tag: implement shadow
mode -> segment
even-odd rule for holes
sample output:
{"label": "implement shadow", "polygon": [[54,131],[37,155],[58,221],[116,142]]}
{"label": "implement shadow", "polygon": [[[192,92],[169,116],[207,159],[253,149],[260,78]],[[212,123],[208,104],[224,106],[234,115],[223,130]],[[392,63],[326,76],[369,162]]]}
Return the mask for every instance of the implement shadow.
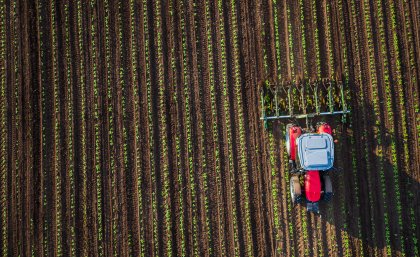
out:
{"label": "implement shadow", "polygon": [[[343,254],[347,247],[351,249],[352,255],[375,256],[391,255],[389,256],[401,256],[403,253],[408,256],[415,256],[418,252],[418,247],[416,243],[419,239],[420,231],[420,184],[405,166],[397,163],[398,156],[404,155],[395,144],[397,135],[381,125],[376,125],[374,121],[365,123],[365,129],[357,134],[353,115],[350,124],[340,124],[339,119],[327,118],[334,128],[334,138],[339,139],[335,151],[336,156],[335,165],[343,169],[331,175],[333,184],[334,196],[332,202],[320,204],[321,222],[330,224],[335,230],[339,254]],[[373,106],[368,106],[367,110],[373,110]],[[329,246],[323,242],[324,248]],[[368,139],[369,135],[375,135]]]}

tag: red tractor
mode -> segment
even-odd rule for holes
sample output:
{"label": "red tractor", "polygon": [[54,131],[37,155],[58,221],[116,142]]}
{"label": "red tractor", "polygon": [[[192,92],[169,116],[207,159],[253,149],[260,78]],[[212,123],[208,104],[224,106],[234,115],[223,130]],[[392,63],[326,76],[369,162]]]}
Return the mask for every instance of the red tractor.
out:
{"label": "red tractor", "polygon": [[261,108],[262,112],[261,119],[264,123],[264,127],[268,130],[270,121],[288,120],[296,123],[300,119],[306,119],[306,127],[312,129],[304,129],[294,124],[287,124],[286,129],[286,146],[288,155],[291,178],[290,179],[290,191],[293,204],[306,202],[307,210],[312,212],[319,213],[319,201],[330,201],[333,194],[329,171],[333,170],[334,156],[334,142],[332,136],[332,128],[326,122],[318,123],[315,129],[310,124],[312,119],[327,116],[333,117],[340,115],[342,123],[346,123],[346,118],[350,111],[347,107],[346,100],[345,81],[333,81],[325,79],[318,81],[301,81],[297,83],[276,84],[274,85],[267,83],[261,88]]}
{"label": "red tractor", "polygon": [[[289,164],[291,176],[290,181],[290,190],[292,202],[296,204],[306,202],[307,207],[307,211],[318,213],[319,211],[318,203],[321,201],[329,201],[333,194],[331,180],[328,172],[333,169],[334,155],[334,142],[332,136],[332,128],[326,123],[319,123],[315,133],[307,133],[299,126],[292,124],[286,125],[286,146],[289,160]],[[302,186],[300,180],[303,175],[303,184]]]}

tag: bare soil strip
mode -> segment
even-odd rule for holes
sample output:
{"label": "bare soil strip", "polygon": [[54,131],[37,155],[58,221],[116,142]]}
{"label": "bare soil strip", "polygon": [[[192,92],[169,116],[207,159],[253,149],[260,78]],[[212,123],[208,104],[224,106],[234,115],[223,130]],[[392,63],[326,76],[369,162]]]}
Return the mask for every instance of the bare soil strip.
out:
{"label": "bare soil strip", "polygon": [[145,52],[146,46],[145,42],[144,19],[144,9],[143,1],[137,0],[134,3],[134,9],[138,11],[134,13],[135,29],[135,40],[137,72],[137,86],[139,94],[138,104],[139,104],[139,129],[139,139],[141,160],[141,164],[140,168],[141,172],[140,176],[141,184],[142,208],[142,220],[144,247],[143,253],[147,256],[154,257],[154,250],[153,221],[153,213],[152,204],[153,198],[152,187],[151,160],[149,148],[150,142],[148,112],[149,114],[146,76],[146,59]]}
{"label": "bare soil strip", "polygon": [[[21,256],[101,256],[293,256],[418,256],[419,212],[419,170],[418,122],[420,65],[419,5],[416,1],[388,0],[279,1],[265,0],[224,1],[152,0],[114,1],[0,0],[0,167],[0,255]],[[285,152],[284,123],[272,123],[266,130],[261,121],[260,89],[265,83],[289,86],[296,92],[308,81],[313,82],[321,78],[344,83],[344,92],[352,112],[348,124],[341,125],[339,119],[326,119],[334,128],[336,142],[336,166],[343,168],[343,172],[331,174],[335,195],[330,203],[321,203],[321,217],[305,212],[305,204],[296,206],[290,201],[288,163]],[[304,111],[301,100],[293,100],[294,109]],[[320,86],[318,93],[325,100],[327,88]],[[335,100],[341,97],[335,87]],[[282,104],[287,92],[282,90]]]}
{"label": "bare soil strip", "polygon": [[283,82],[290,82],[292,76],[291,67],[290,52],[289,39],[288,20],[286,0],[280,0],[277,4],[277,18],[279,26],[278,25],[279,35],[279,41],[280,49],[279,53],[280,57],[280,70],[281,78]]}
{"label": "bare soil strip", "polygon": [[[119,255],[123,257],[128,256],[127,206],[126,187],[126,182],[124,162],[123,137],[122,102],[122,85],[120,79],[120,68],[121,64],[120,51],[120,41],[118,36],[110,40],[110,60],[111,64],[110,81],[113,86],[111,91],[112,93],[113,128],[114,137],[113,144],[114,160],[115,164],[116,184],[117,195],[116,199],[118,208],[117,209],[117,238],[119,239],[117,242],[117,251]],[[110,35],[118,35],[120,30],[119,18],[119,10],[118,3],[110,0],[109,13],[109,23]]]}
{"label": "bare soil strip", "polygon": [[178,102],[177,107],[178,126],[177,130],[179,134],[180,148],[180,153],[184,153],[180,157],[180,173],[182,177],[182,196],[183,200],[182,204],[183,220],[184,222],[183,229],[185,248],[185,256],[193,256],[194,247],[193,240],[193,225],[192,202],[192,191],[190,179],[189,155],[188,142],[187,122],[186,117],[186,93],[184,89],[185,87],[184,64],[183,44],[182,23],[182,16],[181,1],[174,1],[174,30],[175,66],[176,70],[175,75],[175,84]]}
{"label": "bare soil strip", "polygon": [[22,132],[22,154],[20,182],[21,192],[21,205],[20,209],[21,213],[21,229],[20,236],[22,244],[21,245],[21,256],[30,256],[32,252],[31,235],[31,213],[30,208],[32,200],[31,197],[31,164],[32,160],[31,155],[31,125],[31,115],[30,98],[31,88],[30,77],[31,68],[29,46],[30,48],[29,42],[28,5],[26,1],[19,4],[19,11],[22,16],[20,18],[20,29],[22,32],[20,46],[22,52],[21,69],[21,77],[20,79],[22,84],[21,88],[22,92],[21,94],[22,104],[21,113],[22,127],[29,128]]}
{"label": "bare soil strip", "polygon": [[235,88],[237,80],[235,72],[236,71],[234,39],[234,33],[237,32],[233,30],[232,4],[228,1],[224,1],[223,5],[224,27],[224,34],[226,41],[226,59],[228,92],[227,92],[229,104],[229,116],[231,120],[230,127],[231,125],[231,141],[233,142],[232,151],[232,157],[234,180],[235,181],[236,213],[238,226],[237,239],[239,245],[238,252],[238,256],[247,256],[246,251],[249,244],[247,235],[246,216],[244,206],[245,195],[243,186],[243,177],[241,173],[240,162],[240,152],[241,154],[240,139],[238,109],[239,109],[237,95]]}
{"label": "bare soil strip", "polygon": [[202,131],[199,124],[202,122],[202,116],[200,106],[200,94],[197,64],[197,51],[195,29],[195,22],[193,6],[191,1],[186,0],[183,2],[186,9],[185,18],[186,40],[187,56],[190,79],[189,82],[191,90],[190,96],[191,116],[191,136],[193,159],[193,172],[196,194],[196,206],[198,246],[198,251],[200,256],[209,256],[209,243],[207,233],[206,219],[205,198],[204,183],[202,175],[203,173],[203,157],[202,159],[203,148]]}
{"label": "bare soil strip", "polygon": [[[13,23],[14,19],[15,19],[11,1],[6,1],[6,19],[9,23],[6,27],[6,47],[6,80],[7,122],[7,182],[8,186],[7,191],[7,231],[8,255],[13,256],[18,256],[18,237],[17,216],[14,214],[17,213],[16,174],[16,152],[15,148],[16,140],[16,130],[15,126],[16,114],[16,102],[14,98],[16,93],[15,82],[16,77],[15,70],[14,48],[13,44],[15,36],[15,27]],[[39,219],[43,219],[42,215]]]}
{"label": "bare soil strip", "polygon": [[180,191],[178,170],[177,163],[177,151],[176,147],[177,123],[177,107],[175,101],[175,96],[176,92],[174,86],[174,82],[172,68],[173,54],[172,49],[174,48],[173,43],[173,25],[170,12],[171,7],[169,1],[161,1],[162,33],[164,78],[165,90],[164,88],[165,96],[164,104],[167,118],[166,121],[166,134],[168,149],[168,169],[170,181],[171,218],[171,240],[172,256],[182,256],[181,241],[181,230],[179,220],[181,214],[180,209],[179,189]]}
{"label": "bare soil strip", "polygon": [[211,1],[210,4],[211,28],[212,38],[211,43],[213,46],[213,59],[212,61],[214,69],[214,80],[216,99],[216,108],[218,128],[217,132],[218,134],[218,143],[220,167],[223,205],[223,213],[225,233],[224,234],[224,243],[226,246],[226,256],[231,256],[235,255],[233,219],[232,215],[233,213],[232,200],[230,188],[231,188],[231,182],[229,160],[227,131],[226,124],[226,116],[224,108],[225,98],[223,94],[223,75],[221,42],[220,21],[220,16],[217,1]]}
{"label": "bare soil strip", "polygon": [[213,121],[210,85],[209,70],[208,48],[206,12],[206,8],[205,1],[199,1],[197,5],[197,15],[198,31],[197,35],[198,51],[198,56],[197,60],[200,64],[200,84],[202,85],[201,90],[201,109],[203,113],[203,129],[204,137],[205,159],[206,165],[205,171],[207,174],[208,179],[207,183],[209,192],[208,197],[209,203],[210,229],[211,241],[210,239],[211,255],[217,256],[221,256],[221,226],[220,219],[217,181],[215,157],[215,145],[213,131]]}
{"label": "bare soil strip", "polygon": [[98,256],[97,204],[97,186],[96,163],[95,157],[96,153],[95,121],[94,114],[95,95],[94,94],[93,65],[92,33],[91,29],[92,23],[91,18],[92,9],[89,2],[86,1],[82,3],[82,12],[86,14],[82,19],[82,28],[83,48],[84,78],[85,90],[86,94],[85,111],[86,124],[85,128],[86,142],[86,181],[87,203],[86,209],[87,213],[88,241],[88,252],[89,256]]}
{"label": "bare soil strip", "polygon": [[158,255],[167,255],[167,246],[168,236],[166,232],[165,215],[163,193],[163,165],[162,167],[163,162],[162,145],[160,138],[161,137],[159,101],[159,61],[157,49],[158,44],[157,39],[158,30],[156,16],[158,12],[157,2],[151,1],[147,1],[147,13],[149,41],[149,58],[151,70],[150,72],[151,110],[153,117],[152,121],[153,137],[152,145],[153,145],[154,166],[156,185],[156,191],[158,192],[156,195],[157,217],[159,221],[157,224],[158,230],[158,247],[159,251]]}
{"label": "bare soil strip", "polygon": [[57,81],[60,86],[58,91],[59,97],[59,117],[60,121],[59,134],[59,141],[60,147],[59,151],[60,159],[60,172],[61,186],[60,190],[61,212],[61,242],[63,255],[71,255],[71,244],[72,240],[71,229],[72,221],[71,212],[68,211],[71,207],[70,176],[70,156],[69,152],[70,148],[69,143],[69,110],[68,106],[69,98],[70,97],[68,91],[70,86],[67,80],[67,76],[66,71],[68,70],[69,66],[67,62],[67,53],[69,50],[66,43],[66,17],[65,4],[61,1],[55,1],[57,34],[57,57],[58,61],[57,74],[58,74]]}
{"label": "bare soil strip", "polygon": [[110,126],[108,108],[109,110],[108,93],[108,85],[107,81],[108,73],[106,65],[106,57],[107,53],[106,48],[105,13],[105,7],[103,1],[98,0],[96,5],[97,19],[97,37],[98,51],[97,64],[98,80],[100,85],[99,96],[99,101],[101,121],[100,132],[100,144],[101,152],[100,157],[101,179],[102,221],[103,236],[102,243],[103,252],[104,256],[113,256],[113,221],[114,217],[113,213],[112,186],[112,181],[110,143],[109,132],[110,134]]}
{"label": "bare soil strip", "polygon": [[265,45],[264,45],[266,52],[265,56],[267,57],[266,62],[267,71],[266,72],[268,81],[272,83],[277,82],[278,78],[278,73],[276,53],[276,44],[274,20],[274,9],[273,5],[274,5],[273,1],[269,0],[263,0],[262,3],[262,12],[263,20],[264,24],[263,25],[265,36],[264,41]]}
{"label": "bare soil strip", "polygon": [[[357,99],[361,96],[360,82],[358,76],[358,72],[356,68],[359,64],[359,59],[356,46],[356,39],[353,37],[355,29],[354,21],[351,12],[351,3],[345,0],[343,3],[343,12],[345,37],[351,40],[346,40],[347,54],[347,62],[349,73],[349,81],[348,81],[351,93],[353,99]],[[371,235],[369,227],[370,224],[369,201],[366,182],[366,179],[359,176],[357,179],[357,184],[361,187],[360,191],[364,190],[361,194],[363,198],[360,203],[360,213],[365,213],[361,217],[361,234],[364,239],[367,239]],[[363,128],[363,114],[355,110],[364,110],[358,100],[354,100],[351,104],[353,112],[354,136],[359,139],[362,139],[364,129]],[[363,144],[362,140],[357,140],[353,146],[356,147],[356,169],[363,167],[366,167],[366,162],[364,153],[365,147]],[[358,254],[363,250],[363,254],[373,254],[372,250],[369,246],[363,245],[363,249],[358,249]],[[353,229],[357,229],[358,224],[354,222],[354,218],[350,225]]]}
{"label": "bare soil strip", "polygon": [[43,81],[45,83],[44,90],[45,93],[44,98],[45,112],[43,124],[45,122],[45,143],[48,147],[45,148],[45,156],[47,156],[44,167],[45,181],[47,194],[46,195],[46,210],[45,215],[47,229],[46,232],[48,254],[51,256],[57,256],[57,210],[56,203],[57,199],[56,180],[56,160],[55,137],[56,116],[55,114],[54,67],[52,19],[52,4],[50,0],[48,1],[41,1],[41,6],[40,10],[41,18],[40,28],[42,31],[41,45],[42,57],[41,59],[43,66],[42,68],[44,72]]}
{"label": "bare soil strip", "polygon": [[[402,136],[403,132],[403,124],[400,119],[402,119],[402,113],[399,107],[400,91],[400,86],[398,80],[398,76],[396,63],[397,59],[393,38],[393,27],[391,22],[392,18],[392,14],[391,3],[388,1],[383,1],[382,6],[384,21],[385,44],[387,49],[386,56],[388,65],[387,66],[387,72],[389,76],[392,112],[393,116],[393,133],[395,136],[396,151],[404,154],[404,145]],[[401,219],[400,213],[395,211],[390,213],[390,241],[394,243],[390,244],[396,248],[393,249],[402,249],[404,245],[401,236],[402,228],[399,223]],[[405,170],[403,154],[396,156],[398,172],[399,171]],[[400,203],[400,199],[397,198],[397,201],[392,201],[389,208],[395,207],[394,211]],[[394,176],[393,186],[395,189],[399,188],[399,174],[396,180]]]}
{"label": "bare soil strip", "polygon": [[246,152],[247,165],[249,181],[251,224],[253,247],[254,256],[263,256],[265,251],[264,243],[264,238],[262,226],[262,216],[260,207],[261,201],[260,195],[259,178],[256,165],[257,163],[256,146],[252,123],[253,119],[256,119],[252,112],[253,99],[252,96],[253,89],[252,87],[256,85],[256,79],[253,73],[252,67],[255,67],[256,64],[250,55],[250,49],[252,46],[249,39],[249,33],[248,29],[249,23],[249,17],[247,14],[247,7],[246,2],[237,2],[236,7],[237,18],[239,26],[238,32],[239,38],[239,47],[240,73],[242,78],[241,85],[242,92],[244,128],[245,132]]}
{"label": "bare soil strip", "polygon": [[135,105],[133,73],[132,56],[133,51],[132,34],[132,26],[131,7],[129,2],[125,1],[121,4],[120,10],[121,14],[122,46],[125,50],[122,56],[122,68],[124,69],[123,78],[124,87],[123,91],[124,99],[124,112],[125,114],[124,125],[126,132],[125,143],[127,146],[127,160],[125,173],[127,184],[127,209],[128,217],[127,222],[130,239],[130,255],[137,256],[141,255],[140,246],[139,202],[138,189],[138,172],[136,159],[137,157],[136,130],[137,115]]}

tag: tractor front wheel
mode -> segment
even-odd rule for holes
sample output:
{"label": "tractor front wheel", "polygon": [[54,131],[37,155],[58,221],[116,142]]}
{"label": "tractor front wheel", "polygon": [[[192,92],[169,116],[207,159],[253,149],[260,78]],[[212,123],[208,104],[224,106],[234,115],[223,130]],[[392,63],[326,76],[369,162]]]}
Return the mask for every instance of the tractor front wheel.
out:
{"label": "tractor front wheel", "polygon": [[292,176],[290,180],[290,190],[292,202],[295,204],[301,203],[302,201],[302,196],[301,187],[298,176]]}

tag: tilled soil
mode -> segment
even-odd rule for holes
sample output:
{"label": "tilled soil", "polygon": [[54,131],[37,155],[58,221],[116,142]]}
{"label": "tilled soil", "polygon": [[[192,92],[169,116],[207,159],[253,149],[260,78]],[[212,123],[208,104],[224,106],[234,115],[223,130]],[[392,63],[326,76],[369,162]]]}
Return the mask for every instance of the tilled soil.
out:
{"label": "tilled soil", "polygon": [[[274,1],[268,0],[223,1],[139,0],[128,1],[78,0],[2,0],[0,6],[0,255],[17,256],[298,256],[419,256],[420,214],[419,92],[420,86],[420,6],[413,1],[391,0]],[[330,203],[320,203],[320,214],[307,213],[304,205],[294,206],[290,201],[288,164],[284,139],[285,122],[275,121],[266,129],[260,119],[262,85],[279,86],[281,98],[286,98],[286,85],[297,91],[309,83],[325,79],[344,84],[344,93],[351,113],[344,125],[339,117],[325,119],[334,129],[336,165],[342,170],[331,173],[334,195]],[[309,110],[314,108],[312,91],[303,94]],[[294,111],[305,112],[300,99],[293,99]],[[326,87],[317,90],[322,104],[326,102]]]}

